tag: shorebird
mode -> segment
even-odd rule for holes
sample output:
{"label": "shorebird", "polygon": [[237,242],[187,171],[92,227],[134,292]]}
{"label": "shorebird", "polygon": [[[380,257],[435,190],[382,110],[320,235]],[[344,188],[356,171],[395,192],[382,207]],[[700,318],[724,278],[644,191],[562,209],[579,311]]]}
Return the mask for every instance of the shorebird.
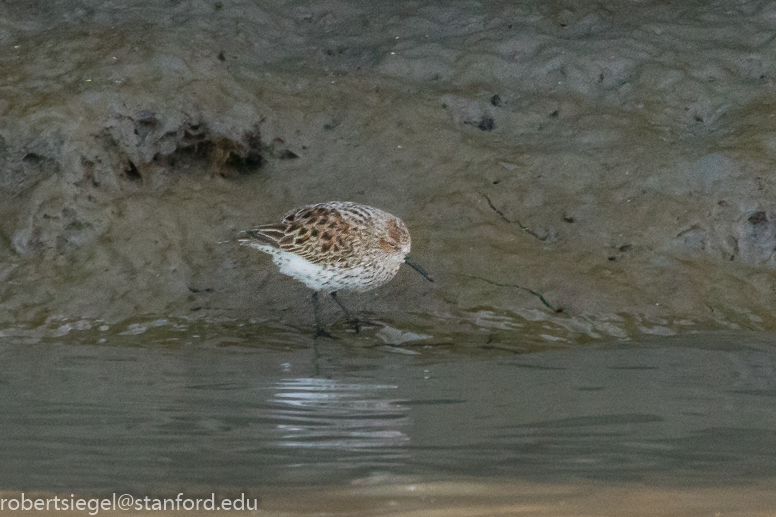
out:
{"label": "shorebird", "polygon": [[243,232],[247,238],[240,239],[240,243],[270,254],[281,272],[300,281],[313,290],[312,297],[318,336],[332,337],[322,328],[318,293],[327,291],[359,332],[358,321],[336,296],[339,290],[369,291],[386,283],[396,275],[401,264],[407,264],[431,282],[432,278],[419,266],[409,259],[411,244],[410,234],[402,220],[377,208],[351,202],[334,201],[296,208],[287,212],[281,222],[261,225]]}

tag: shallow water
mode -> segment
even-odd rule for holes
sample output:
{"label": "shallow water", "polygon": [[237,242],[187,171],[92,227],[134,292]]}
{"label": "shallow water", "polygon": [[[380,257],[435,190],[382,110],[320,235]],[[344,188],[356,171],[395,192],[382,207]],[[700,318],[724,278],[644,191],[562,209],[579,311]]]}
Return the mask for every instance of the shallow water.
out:
{"label": "shallow water", "polygon": [[339,340],[297,338],[296,345],[283,344],[282,332],[213,325],[197,328],[165,322],[152,329],[119,332],[91,329],[43,339],[17,335],[0,338],[1,433],[0,486],[7,490],[25,490],[110,492],[121,489],[163,491],[168,487],[252,487],[330,485],[338,486],[400,479],[433,482],[465,478],[560,484],[583,481],[602,483],[638,482],[700,487],[756,483],[776,476],[776,411],[776,353],[770,336],[731,334],[580,346],[515,353],[465,345],[363,346],[354,334]]}

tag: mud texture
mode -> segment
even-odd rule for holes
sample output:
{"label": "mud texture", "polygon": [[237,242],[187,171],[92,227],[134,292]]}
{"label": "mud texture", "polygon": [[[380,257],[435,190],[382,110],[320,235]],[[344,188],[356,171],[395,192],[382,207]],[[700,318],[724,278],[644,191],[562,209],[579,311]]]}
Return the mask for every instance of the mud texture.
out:
{"label": "mud texture", "polygon": [[412,233],[414,258],[437,279],[429,284],[409,269],[377,291],[341,298],[368,316],[440,341],[455,339],[499,346],[524,338],[550,343],[722,328],[774,331],[776,222],[773,113],[774,43],[765,37],[776,23],[776,12],[767,1],[729,10],[683,3],[682,13],[647,2],[635,14],[606,3],[527,4],[519,8],[451,3],[445,7],[407,5],[405,15],[346,2],[314,5],[208,2],[138,3],[130,10],[96,2],[66,2],[38,10],[20,2],[0,6],[0,322],[0,328],[59,326],[62,321],[112,322],[158,317],[277,321],[305,331],[313,325],[309,290],[278,273],[268,257],[236,244],[239,230],[278,219],[290,208],[320,201],[349,200],[376,206],[403,218]]}

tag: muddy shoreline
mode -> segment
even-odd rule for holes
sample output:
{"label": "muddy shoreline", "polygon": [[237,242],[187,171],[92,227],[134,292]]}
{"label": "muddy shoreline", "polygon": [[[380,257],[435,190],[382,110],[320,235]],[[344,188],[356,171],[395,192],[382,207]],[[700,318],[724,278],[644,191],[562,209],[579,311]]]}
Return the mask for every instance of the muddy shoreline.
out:
{"label": "muddy shoreline", "polygon": [[[404,273],[383,289],[350,298],[360,309],[429,335],[453,328],[505,343],[518,336],[572,342],[718,329],[773,330],[776,221],[771,166],[775,149],[770,123],[773,59],[761,37],[774,22],[766,2],[724,15],[703,6],[688,6],[682,17],[647,3],[637,19],[607,6],[495,8],[476,15],[456,3],[443,12],[421,6],[404,22],[364,6],[350,11],[345,3],[310,10],[198,3],[196,8],[113,10],[87,2],[74,2],[68,21],[12,6],[4,6],[0,148],[0,326],[48,329],[72,321],[109,322],[162,317],[293,322],[303,329],[312,323],[307,289],[278,274],[269,259],[235,244],[239,230],[278,218],[291,207],[329,200],[351,200],[376,206],[402,217],[413,234],[413,254],[438,280],[430,285]],[[444,12],[452,13],[470,25],[444,22]],[[681,46],[698,59],[665,53]],[[697,31],[714,25],[701,44]]]}

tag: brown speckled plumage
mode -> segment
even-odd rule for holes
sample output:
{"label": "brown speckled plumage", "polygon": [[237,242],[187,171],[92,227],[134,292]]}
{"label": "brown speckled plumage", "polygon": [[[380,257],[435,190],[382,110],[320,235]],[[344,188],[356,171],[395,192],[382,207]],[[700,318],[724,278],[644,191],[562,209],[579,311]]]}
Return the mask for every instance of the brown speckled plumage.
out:
{"label": "brown speckled plumage", "polygon": [[321,326],[317,291],[329,292],[334,300],[346,313],[358,332],[358,322],[335,296],[338,290],[366,291],[384,284],[394,277],[402,263],[407,263],[429,280],[433,281],[422,269],[407,259],[411,246],[410,234],[401,219],[379,209],[350,202],[329,202],[301,207],[287,212],[280,223],[261,225],[244,233],[248,236],[240,242],[271,255],[280,272],[301,281],[315,291],[313,297],[318,335],[331,337]]}
{"label": "brown speckled plumage", "polygon": [[[281,223],[262,225],[246,232],[249,237],[241,242],[271,254],[282,272],[300,280],[313,289],[332,292],[340,289],[369,290],[387,282],[395,275],[411,248],[411,240],[407,228],[400,219],[376,208],[349,202],[328,202],[294,209],[286,213]],[[304,259],[310,265],[293,261],[294,257]]]}

